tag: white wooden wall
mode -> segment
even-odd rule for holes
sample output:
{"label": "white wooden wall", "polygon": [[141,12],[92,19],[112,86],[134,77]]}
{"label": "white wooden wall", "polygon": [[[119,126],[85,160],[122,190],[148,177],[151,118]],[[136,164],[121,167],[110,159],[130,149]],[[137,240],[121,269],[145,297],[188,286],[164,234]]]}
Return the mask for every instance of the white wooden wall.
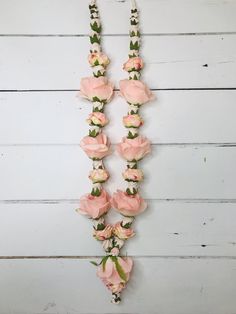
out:
{"label": "white wooden wall", "polygon": [[[79,196],[88,191],[90,184],[87,177],[91,164],[77,144],[87,131],[85,119],[91,109],[88,104],[74,97],[81,77],[91,74],[86,60],[89,47],[87,34],[89,21],[86,0],[0,0],[0,229],[0,314],[31,314],[36,313],[57,314],[102,314],[106,313],[153,314],[236,314],[236,81],[236,0],[137,0],[141,13],[143,40],[143,53],[146,63],[144,78],[157,95],[157,101],[145,106],[142,111],[146,121],[143,131],[153,142],[153,154],[142,164],[147,179],[143,185],[143,194],[150,202],[149,210],[138,219],[135,226],[137,237],[126,245],[125,251],[135,259],[135,270],[121,305],[115,306],[109,303],[109,294],[95,275],[95,270],[88,261],[103,254],[101,247],[91,236],[91,222],[75,213]],[[98,0],[104,28],[103,44],[112,61],[110,76],[116,82],[126,76],[121,67],[126,57],[128,44],[129,0]],[[120,119],[127,109],[123,99],[116,98],[107,108],[112,123],[106,128],[115,144],[124,132]],[[124,185],[120,173],[125,163],[114,155],[106,163],[113,175],[108,188],[111,192]]]}

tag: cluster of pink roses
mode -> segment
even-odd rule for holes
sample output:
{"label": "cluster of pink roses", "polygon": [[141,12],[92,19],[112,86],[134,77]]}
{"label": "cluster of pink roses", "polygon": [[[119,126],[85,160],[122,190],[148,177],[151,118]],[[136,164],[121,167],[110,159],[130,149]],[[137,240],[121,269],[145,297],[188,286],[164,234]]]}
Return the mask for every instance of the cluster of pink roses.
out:
{"label": "cluster of pink roses", "polygon": [[[143,120],[139,114],[139,107],[153,99],[153,94],[146,84],[139,80],[143,66],[143,60],[139,57],[140,35],[138,24],[138,13],[134,3],[131,12],[130,44],[129,59],[123,64],[123,69],[129,73],[129,79],[120,80],[120,95],[129,103],[129,110],[127,115],[123,117],[123,124],[127,129],[128,133],[116,147],[117,151],[127,162],[127,167],[123,173],[123,178],[129,183],[126,191],[117,190],[111,197],[101,185],[109,178],[109,173],[104,167],[102,159],[111,153],[110,142],[107,136],[102,132],[102,128],[109,122],[104,112],[104,105],[112,99],[114,92],[114,86],[105,76],[106,68],[110,62],[108,56],[102,52],[100,45],[101,39],[101,27],[98,10],[94,0],[89,6],[91,19],[91,30],[90,37],[91,47],[88,61],[92,68],[94,76],[82,78],[80,86],[80,95],[93,103],[93,112],[89,114],[87,121],[90,127],[89,134],[81,140],[80,145],[89,158],[93,159],[93,168],[88,175],[93,184],[92,192],[86,194],[81,197],[78,211],[94,220],[94,237],[103,243],[103,248],[108,255],[103,258],[97,269],[97,274],[112,293],[114,303],[118,303],[120,299],[120,293],[125,287],[129,279],[133,264],[132,258],[119,257],[119,252],[125,241],[135,235],[134,231],[131,226],[135,216],[141,213],[147,208],[147,204],[138,192],[138,182],[143,181],[143,172],[138,167],[138,162],[151,152],[151,143],[147,138],[138,134],[138,128],[143,125]],[[113,225],[105,223],[105,216],[112,207],[124,216],[122,220]]]}
{"label": "cluster of pink roses", "polygon": [[115,236],[122,240],[126,240],[129,238],[133,237],[135,234],[132,228],[123,227],[122,222],[117,222],[113,227],[111,224],[107,224],[104,229],[98,230],[100,229],[95,229],[94,232],[94,236],[97,240],[102,241],[109,239],[114,235]]}
{"label": "cluster of pink roses", "polygon": [[91,195],[90,193],[83,195],[80,200],[79,208],[79,212],[90,217],[90,218],[97,219],[103,215],[107,213],[110,208],[113,207],[124,216],[132,217],[137,215],[146,210],[147,204],[143,198],[137,193],[133,195],[130,195],[123,191],[119,190],[113,194],[112,198],[103,188],[100,195],[98,196]]}
{"label": "cluster of pink roses", "polygon": [[95,101],[97,99],[102,102],[106,103],[110,101],[113,95],[114,85],[105,77],[101,76],[99,77],[86,77],[81,79],[80,90],[80,96],[87,99],[91,101]]}
{"label": "cluster of pink roses", "polygon": [[[151,144],[149,140],[145,137],[141,136],[137,136],[136,138],[132,139],[125,137],[123,138],[121,143],[116,146],[118,152],[122,157],[128,161],[136,161],[140,160],[145,156],[151,151]],[[110,143],[106,135],[101,133],[95,137],[86,136],[81,140],[80,145],[89,158],[96,160],[100,160],[106,156],[110,154]]]}
{"label": "cluster of pink roses", "polygon": [[98,267],[97,271],[97,275],[103,282],[107,287],[113,294],[117,294],[121,292],[125,287],[129,279],[131,271],[132,271],[133,263],[132,259],[128,257],[120,257],[108,256],[103,259],[102,264]]}

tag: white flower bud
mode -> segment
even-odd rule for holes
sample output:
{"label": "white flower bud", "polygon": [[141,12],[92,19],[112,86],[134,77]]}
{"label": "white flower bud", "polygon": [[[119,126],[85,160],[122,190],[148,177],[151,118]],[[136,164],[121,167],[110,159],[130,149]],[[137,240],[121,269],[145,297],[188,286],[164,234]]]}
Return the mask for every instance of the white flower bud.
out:
{"label": "white flower bud", "polygon": [[99,28],[101,24],[101,23],[99,18],[93,18],[91,22],[92,25],[96,23]]}
{"label": "white flower bud", "polygon": [[130,38],[130,40],[134,45],[137,41],[139,44],[140,40],[140,37],[136,36],[134,36]]}
{"label": "white flower bud", "polygon": [[140,72],[136,71],[132,71],[130,72],[129,73],[129,78],[132,79],[136,78],[139,79],[141,75]]}
{"label": "white flower bud", "polygon": [[101,132],[101,128],[99,126],[95,125],[90,125],[89,131],[92,132],[95,130],[96,134],[100,133]]}
{"label": "white flower bud", "polygon": [[139,108],[140,107],[131,104],[130,106],[129,104],[129,112],[128,110],[129,114],[131,114],[131,112],[137,113]]}
{"label": "white flower bud", "polygon": [[91,46],[91,51],[94,52],[101,52],[101,49],[100,44],[96,43],[93,43]]}
{"label": "white flower bud", "polygon": [[138,128],[133,128],[131,127],[127,129],[128,133],[131,133],[132,135],[133,136],[137,134],[138,134]]}
{"label": "white flower bud", "polygon": [[138,182],[129,181],[128,184],[128,188],[132,194],[134,191],[135,190],[137,190],[139,186],[138,183]]}
{"label": "white flower bud", "polygon": [[96,101],[97,102],[93,102],[93,109],[96,110],[102,110],[104,106],[104,104],[100,102]]}
{"label": "white flower bud", "polygon": [[110,250],[113,246],[112,245],[112,240],[110,239],[106,239],[108,240],[104,240],[102,244],[103,248],[105,251],[109,251],[109,248]]}
{"label": "white flower bud", "polygon": [[102,160],[93,160],[93,169],[100,169],[100,168],[104,169],[103,162]]}
{"label": "white flower bud", "polygon": [[139,51],[137,50],[129,50],[129,55],[138,57],[139,55]]}
{"label": "white flower bud", "polygon": [[105,224],[105,220],[104,217],[100,217],[100,218],[95,220],[94,218],[93,222],[94,228],[97,229],[98,225]]}
{"label": "white flower bud", "polygon": [[134,217],[124,217],[122,220],[122,224],[123,226],[127,224],[131,224],[134,220]]}
{"label": "white flower bud", "polygon": [[117,245],[120,250],[123,246],[125,241],[118,238],[119,237],[114,237],[116,247]]}
{"label": "white flower bud", "polygon": [[99,72],[102,74],[106,73],[105,72],[105,68],[101,65],[97,65],[99,66],[94,66],[93,69],[93,73],[96,75],[98,75],[98,71]]}
{"label": "white flower bud", "polygon": [[139,30],[139,29],[138,25],[131,25],[130,28],[130,32],[135,32],[136,34]]}

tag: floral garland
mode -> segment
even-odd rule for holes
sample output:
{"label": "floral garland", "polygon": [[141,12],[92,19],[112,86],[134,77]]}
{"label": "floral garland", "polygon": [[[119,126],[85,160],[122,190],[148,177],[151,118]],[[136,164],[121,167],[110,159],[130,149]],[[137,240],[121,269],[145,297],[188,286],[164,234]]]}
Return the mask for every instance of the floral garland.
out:
{"label": "floral garland", "polygon": [[[111,198],[101,184],[109,179],[109,174],[104,165],[103,160],[111,152],[109,139],[102,130],[108,121],[104,112],[105,106],[112,98],[114,91],[114,86],[106,77],[106,68],[109,63],[109,58],[102,52],[101,43],[101,33],[102,29],[97,6],[94,0],[89,5],[91,21],[91,28],[90,39],[91,47],[88,59],[93,71],[93,77],[82,78],[80,88],[80,95],[93,103],[93,109],[87,120],[90,127],[89,134],[82,139],[80,146],[93,162],[93,168],[89,175],[93,185],[90,193],[83,195],[80,199],[79,209],[77,211],[88,216],[93,220],[94,238],[101,242],[106,254],[99,264],[91,262],[97,266],[97,275],[112,293],[112,303],[118,304],[121,299],[121,291],[126,287],[133,265],[133,260],[129,257],[120,257],[120,251],[126,240],[134,236],[134,231],[131,227],[135,216],[146,210],[147,204],[138,192],[138,184],[143,178],[143,172],[138,167],[138,162],[151,151],[151,144],[148,139],[138,134],[139,127],[143,125],[143,121],[139,113],[140,106],[153,99],[153,95],[148,88],[140,79],[143,62],[139,56],[140,40],[138,13],[134,0],[132,2],[130,22],[130,45],[129,58],[122,68],[129,73],[129,79],[120,80],[120,94],[127,102],[129,106],[127,115],[123,117],[123,124],[127,129],[128,133],[117,146],[117,151],[127,162],[127,168],[122,174],[128,185],[126,191],[117,190]],[[113,225],[105,223],[105,216],[111,208],[115,208],[122,216],[122,220]]]}

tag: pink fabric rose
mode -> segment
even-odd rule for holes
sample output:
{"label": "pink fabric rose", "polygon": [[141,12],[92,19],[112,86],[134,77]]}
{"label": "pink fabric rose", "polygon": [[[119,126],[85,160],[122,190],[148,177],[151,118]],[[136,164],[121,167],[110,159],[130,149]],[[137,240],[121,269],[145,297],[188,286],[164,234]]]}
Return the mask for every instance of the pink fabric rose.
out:
{"label": "pink fabric rose", "polygon": [[117,222],[119,223],[116,223],[113,229],[113,234],[117,236],[120,239],[125,240],[134,236],[135,234],[132,228],[126,228],[122,227],[122,226],[121,222]]}
{"label": "pink fabric rose", "polygon": [[89,175],[89,179],[94,183],[102,183],[106,181],[109,177],[109,174],[107,170],[103,169],[95,169],[91,171],[90,171]]}
{"label": "pink fabric rose", "polygon": [[109,149],[110,145],[109,141],[106,135],[102,133],[101,133],[95,137],[87,136],[86,136],[81,140],[80,145],[89,158],[96,159],[100,160],[101,159],[106,156],[110,153]]}
{"label": "pink fabric rose", "polygon": [[155,98],[153,94],[147,86],[142,81],[138,80],[130,80],[126,79],[120,81],[120,92],[121,96],[125,98],[127,102],[132,104],[141,105]]}
{"label": "pink fabric rose", "polygon": [[104,113],[98,112],[92,112],[91,114],[90,112],[88,119],[86,121],[91,125],[101,126],[101,127],[105,126],[108,122],[108,121]]}
{"label": "pink fabric rose", "polygon": [[[97,270],[97,275],[103,282],[112,293],[118,293],[122,291],[125,287],[130,277],[130,274],[132,270],[133,264],[133,262],[131,258],[127,257],[108,257],[104,266],[103,263],[99,266]],[[117,270],[117,268],[116,264],[118,264],[122,269],[125,276],[125,278],[122,278]]]}
{"label": "pink fabric rose", "polygon": [[85,98],[91,101],[93,101],[94,96],[95,97],[102,101],[108,102],[111,98],[113,95],[113,91],[114,87],[112,83],[110,83],[106,77],[86,77],[81,79],[80,90],[80,95]]}
{"label": "pink fabric rose", "polygon": [[110,197],[108,193],[103,189],[100,195],[101,196],[94,196],[88,193],[88,194],[83,195],[80,199],[79,207],[78,211],[82,214],[87,215],[94,219],[96,219],[103,215],[103,214],[107,213],[111,206],[110,203]]}
{"label": "pink fabric rose", "polygon": [[120,190],[117,190],[113,195],[111,199],[111,206],[115,208],[118,211],[125,216],[135,216],[139,214],[144,211],[147,207],[147,203],[144,200],[138,193],[134,195],[128,195],[127,193]]}
{"label": "pink fabric rose", "polygon": [[113,228],[112,226],[108,224],[103,230],[94,230],[94,236],[97,240],[102,241],[103,241],[110,238],[112,235]]}
{"label": "pink fabric rose", "polygon": [[125,170],[122,175],[125,180],[130,181],[138,182],[143,180],[143,174],[142,170],[138,169],[133,169],[129,168]]}
{"label": "pink fabric rose", "polygon": [[89,53],[88,60],[91,66],[96,66],[101,65],[105,67],[109,64],[109,59],[106,54],[105,54],[101,52],[92,52],[90,55]]}
{"label": "pink fabric rose", "polygon": [[141,117],[139,116],[141,115],[135,114],[130,114],[128,115],[123,117],[123,123],[125,127],[130,128],[130,127],[137,128],[143,125],[143,121]]}
{"label": "pink fabric rose", "polygon": [[123,68],[125,71],[129,72],[133,70],[138,71],[142,69],[143,67],[143,60],[139,57],[132,57],[131,59],[130,57],[128,61],[124,63]]}
{"label": "pink fabric rose", "polygon": [[141,159],[151,151],[151,144],[149,140],[145,137],[141,136],[137,136],[137,137],[133,139],[128,139],[130,138],[123,137],[122,142],[118,144],[117,145],[116,147],[118,152],[122,157],[128,161],[137,161]]}

